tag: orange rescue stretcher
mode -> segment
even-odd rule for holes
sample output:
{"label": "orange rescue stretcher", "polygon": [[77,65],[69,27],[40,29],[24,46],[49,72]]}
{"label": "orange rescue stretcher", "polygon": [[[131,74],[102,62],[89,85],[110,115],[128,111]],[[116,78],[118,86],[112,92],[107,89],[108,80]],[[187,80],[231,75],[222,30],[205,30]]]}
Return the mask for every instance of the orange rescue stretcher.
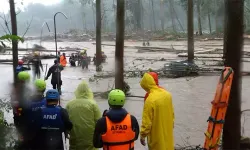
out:
{"label": "orange rescue stretcher", "polygon": [[217,150],[220,142],[221,134],[223,129],[224,123],[224,121],[226,114],[231,88],[234,73],[232,68],[230,67],[225,67],[225,68],[222,72],[216,91],[214,99],[211,103],[212,103],[212,108],[211,113],[207,121],[208,125],[207,132],[205,133],[205,137],[204,150]]}

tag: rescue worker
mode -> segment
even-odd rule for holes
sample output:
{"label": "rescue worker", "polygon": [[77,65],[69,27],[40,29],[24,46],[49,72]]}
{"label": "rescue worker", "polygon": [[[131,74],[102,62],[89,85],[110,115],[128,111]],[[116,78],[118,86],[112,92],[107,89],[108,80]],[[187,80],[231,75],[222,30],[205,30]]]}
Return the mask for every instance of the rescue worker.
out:
{"label": "rescue worker", "polygon": [[61,87],[62,83],[61,76],[61,72],[63,69],[64,68],[60,65],[59,65],[57,60],[54,60],[54,65],[49,68],[47,76],[45,78],[46,81],[50,76],[52,73],[51,83],[53,87],[53,89],[58,89],[58,90],[61,95]]}
{"label": "rescue worker", "polygon": [[33,149],[38,150],[64,150],[63,136],[61,135],[64,133],[66,138],[67,132],[69,132],[72,128],[72,124],[69,118],[67,111],[63,108],[57,105],[60,98],[59,92],[55,89],[51,89],[46,92],[46,102],[47,102],[46,106],[41,108],[39,111],[40,111],[40,130],[36,137],[36,143],[37,147]]}
{"label": "rescue worker", "polygon": [[16,68],[16,72],[17,74],[22,71],[31,70],[29,67],[24,67],[23,64],[24,63],[23,60],[18,60],[18,66]]}
{"label": "rescue worker", "polygon": [[23,110],[25,107],[26,101],[30,96],[30,91],[27,85],[30,79],[30,76],[28,72],[22,71],[18,73],[18,80],[16,86],[15,84],[11,95],[11,103],[13,111],[13,116],[14,124],[17,130],[18,134],[18,141],[17,148],[18,150],[25,149],[24,137],[25,131],[25,118],[23,114]]}
{"label": "rescue worker", "polygon": [[34,79],[38,78],[39,79],[41,75],[40,67],[43,72],[43,66],[41,60],[39,56],[39,52],[34,52],[34,55],[32,59],[30,61],[29,59],[28,66],[29,68],[29,64],[32,63],[33,69],[32,67],[33,73],[33,77]]}
{"label": "rescue worker", "polygon": [[61,66],[66,67],[67,61],[65,54],[64,52],[62,56],[60,56],[60,64]]}
{"label": "rescue worker", "polygon": [[86,68],[87,70],[88,68],[88,63],[89,65],[88,60],[87,51],[85,50],[83,50],[81,54],[82,61],[81,59],[82,65],[82,69]]}
{"label": "rescue worker", "polygon": [[142,121],[140,135],[140,140],[141,144],[145,146],[146,145],[145,140],[146,136],[148,140],[149,141],[147,141],[149,149],[150,150],[174,150],[174,135],[173,131],[174,125],[174,111],[172,102],[172,98],[171,94],[167,91],[163,89],[158,87],[152,75],[148,73],[145,73],[142,78],[141,82],[140,83],[141,87],[147,92],[150,92],[147,98],[146,99],[143,110]]}
{"label": "rescue worker", "polygon": [[75,60],[76,62],[76,58],[73,53],[72,55],[71,53],[70,59],[69,57],[69,61],[71,65],[71,66],[75,67],[76,65]]}
{"label": "rescue worker", "polygon": [[91,90],[85,81],[82,81],[78,86],[75,92],[75,98],[66,105],[66,108],[69,114],[69,117],[73,124],[73,127],[70,133],[70,141],[69,139],[70,146],[70,150],[97,150],[93,145],[93,137],[95,126],[96,121],[101,118],[101,113],[97,104],[94,100],[93,98],[93,94]]}
{"label": "rescue worker", "polygon": [[103,147],[104,150],[134,150],[134,141],[138,139],[139,131],[139,126],[137,120],[134,116],[129,114],[123,107],[125,103],[125,95],[123,91],[117,89],[113,89],[109,94],[108,97],[108,101],[110,108],[109,112],[108,110],[105,117],[104,115],[101,119],[99,119],[96,124],[93,141],[95,148],[99,148]]}
{"label": "rescue worker", "polygon": [[[159,86],[158,78],[158,74],[154,72],[148,72],[148,74],[150,74],[153,78],[156,84],[159,88],[163,88]],[[144,102],[146,100],[149,94],[149,92],[147,92],[144,97]]]}
{"label": "rescue worker", "polygon": [[45,81],[41,79],[37,79],[34,84],[35,88],[34,95],[31,96],[29,100],[31,100],[26,102],[27,103],[25,109],[24,107],[22,116],[23,115],[25,119],[25,124],[26,128],[25,133],[23,136],[23,140],[25,147],[25,149],[33,149],[33,147],[36,147],[37,142],[34,142],[35,137],[38,132],[39,125],[37,119],[39,116],[37,112],[40,108],[46,106],[46,100],[44,96],[44,94],[46,87],[46,83]]}

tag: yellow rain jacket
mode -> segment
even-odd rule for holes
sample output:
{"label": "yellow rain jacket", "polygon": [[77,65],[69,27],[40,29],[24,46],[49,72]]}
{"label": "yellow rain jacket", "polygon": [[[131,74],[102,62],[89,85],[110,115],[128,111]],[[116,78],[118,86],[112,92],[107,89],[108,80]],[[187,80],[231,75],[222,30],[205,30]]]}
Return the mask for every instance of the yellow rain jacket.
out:
{"label": "yellow rain jacket", "polygon": [[94,148],[92,140],[93,140],[93,137],[96,121],[101,118],[101,113],[97,104],[93,99],[93,94],[91,90],[88,86],[86,82],[82,81],[84,82],[80,83],[75,92],[75,99],[71,101],[67,104],[66,108],[69,114],[69,117],[73,124],[73,128],[70,133],[70,150],[96,150],[98,149]]}
{"label": "yellow rain jacket", "polygon": [[149,95],[146,100],[144,105],[142,119],[142,123],[141,127],[140,136],[144,138],[147,137],[149,150],[174,150],[174,136],[173,132],[174,118],[174,111],[172,101],[172,97],[170,93],[163,89],[158,87],[155,82],[154,78],[149,74],[145,73],[140,83],[141,87],[147,92],[149,92]]}

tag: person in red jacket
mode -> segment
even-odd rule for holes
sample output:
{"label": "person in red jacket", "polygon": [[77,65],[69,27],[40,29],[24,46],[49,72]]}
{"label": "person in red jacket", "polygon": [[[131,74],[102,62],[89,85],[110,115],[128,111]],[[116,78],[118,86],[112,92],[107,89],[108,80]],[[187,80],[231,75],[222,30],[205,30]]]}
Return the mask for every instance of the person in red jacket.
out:
{"label": "person in red jacket", "polygon": [[[150,72],[147,74],[150,74],[153,78],[156,84],[159,88],[163,88],[159,86],[158,78],[158,74],[155,72]],[[149,92],[147,92],[144,97],[144,102],[146,100],[149,94]]]}

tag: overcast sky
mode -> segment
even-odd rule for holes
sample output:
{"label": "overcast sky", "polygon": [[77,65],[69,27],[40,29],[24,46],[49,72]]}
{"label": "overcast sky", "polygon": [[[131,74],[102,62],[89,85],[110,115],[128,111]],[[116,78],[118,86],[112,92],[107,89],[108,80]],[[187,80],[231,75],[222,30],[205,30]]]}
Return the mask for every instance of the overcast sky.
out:
{"label": "overcast sky", "polygon": [[[40,3],[46,5],[51,5],[56,4],[61,2],[63,0],[15,0],[17,7],[22,7],[26,6],[30,3]],[[5,14],[8,10],[9,12],[9,5],[8,1],[10,0],[0,0],[1,1],[0,4],[0,12],[5,12]],[[21,1],[23,1],[23,5],[21,5]]]}

